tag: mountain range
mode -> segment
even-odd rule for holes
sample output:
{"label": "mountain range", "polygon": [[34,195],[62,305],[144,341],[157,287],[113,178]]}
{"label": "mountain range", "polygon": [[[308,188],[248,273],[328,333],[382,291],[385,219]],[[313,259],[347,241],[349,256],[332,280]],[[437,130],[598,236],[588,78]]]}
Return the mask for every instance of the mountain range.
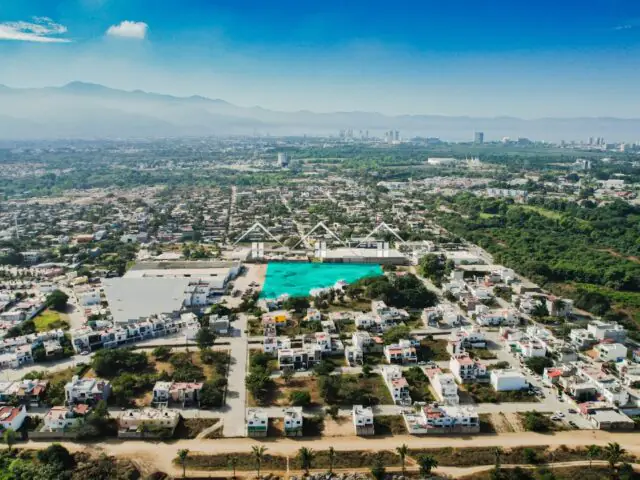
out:
{"label": "mountain range", "polygon": [[356,135],[362,130],[378,136],[391,129],[400,131],[401,136],[405,138],[413,136],[434,137],[452,141],[472,141],[474,131],[483,131],[487,140],[523,137],[539,140],[553,141],[585,139],[590,136],[603,136],[609,141],[634,141],[640,139],[640,119],[627,119],[606,117],[521,119],[512,117],[475,118],[462,116],[416,115],[389,116],[373,112],[351,112],[317,113],[306,111],[285,112],[269,110],[258,107],[240,107],[219,99],[212,99],[200,96],[180,97],[140,91],[123,91],[85,82],[73,82],[61,87],[29,88],[12,88],[0,85],[0,139],[43,139],[62,138],[77,139],[165,137],[243,134],[300,135],[336,135],[341,129],[352,129]]}

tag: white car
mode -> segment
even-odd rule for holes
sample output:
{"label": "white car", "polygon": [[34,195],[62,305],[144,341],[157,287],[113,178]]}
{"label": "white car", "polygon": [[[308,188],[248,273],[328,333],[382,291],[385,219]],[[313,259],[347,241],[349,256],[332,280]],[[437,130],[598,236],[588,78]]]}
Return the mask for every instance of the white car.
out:
{"label": "white car", "polygon": [[558,411],[556,412],[555,412],[554,416],[561,418],[565,417],[564,416],[564,413],[563,413],[559,411]]}

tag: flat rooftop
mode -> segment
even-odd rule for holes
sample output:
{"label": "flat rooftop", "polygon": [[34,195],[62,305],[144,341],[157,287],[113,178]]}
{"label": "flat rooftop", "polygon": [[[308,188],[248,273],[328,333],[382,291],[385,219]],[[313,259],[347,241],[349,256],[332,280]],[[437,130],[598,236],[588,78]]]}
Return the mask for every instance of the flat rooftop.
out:
{"label": "flat rooftop", "polygon": [[137,278],[123,277],[123,278],[103,279],[104,292],[115,322],[120,323],[125,323],[155,314],[166,313],[180,310],[184,300],[184,292],[191,280],[187,278]]}

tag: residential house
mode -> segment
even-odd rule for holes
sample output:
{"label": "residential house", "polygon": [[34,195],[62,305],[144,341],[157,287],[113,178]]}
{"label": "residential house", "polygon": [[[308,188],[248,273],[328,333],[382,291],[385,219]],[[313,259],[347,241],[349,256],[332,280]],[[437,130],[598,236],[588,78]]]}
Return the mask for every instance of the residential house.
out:
{"label": "residential house", "polygon": [[34,407],[38,407],[42,404],[49,382],[45,380],[24,380],[18,383],[17,381],[18,388],[16,395],[18,401],[22,404]]}
{"label": "residential house", "polygon": [[401,368],[396,365],[391,365],[389,366],[384,366],[382,370],[382,377],[393,399],[396,404],[406,406],[411,405],[412,401],[410,395],[409,386],[407,380],[403,376]]}
{"label": "residential house", "polygon": [[287,407],[284,411],[284,418],[283,422],[284,428],[284,436],[303,436],[303,416],[301,407]]}
{"label": "residential house", "polygon": [[632,430],[636,427],[634,421],[617,408],[605,402],[587,402],[579,405],[579,410],[580,414],[589,420],[596,429],[607,430]]}
{"label": "residential house", "polygon": [[290,369],[294,370],[305,369],[309,369],[322,360],[322,352],[315,346],[311,345],[307,345],[300,348],[294,348],[278,349],[278,362],[280,370]]}
{"label": "residential house", "polygon": [[371,407],[365,407],[361,405],[353,405],[352,410],[352,419],[356,435],[361,436],[370,436],[375,434],[374,417]]}
{"label": "residential house", "polygon": [[485,379],[487,375],[487,369],[484,364],[471,358],[468,353],[460,353],[452,356],[449,363],[449,367],[456,380],[461,383],[472,382]]}
{"label": "residential house", "polygon": [[303,320],[308,322],[313,321],[321,321],[322,317],[321,312],[317,309],[313,308],[309,308],[308,310],[307,308],[306,314]]}
{"label": "residential house", "polygon": [[596,345],[594,349],[597,354],[597,358],[603,362],[607,362],[611,361],[616,362],[626,359],[627,353],[628,351],[626,346],[620,343],[601,343]]}
{"label": "residential house", "polygon": [[417,363],[417,357],[416,348],[410,340],[402,339],[396,344],[386,345],[384,348],[384,354],[387,362],[391,364],[395,363],[406,364]]}
{"label": "residential house", "polygon": [[495,369],[490,372],[490,382],[495,391],[516,391],[528,389],[529,385],[524,375],[520,372],[514,369]]}
{"label": "residential house", "polygon": [[457,384],[454,375],[450,373],[442,373],[439,369],[425,369],[425,373],[426,373],[439,401],[446,405],[459,405],[459,397]]}
{"label": "residential house", "polygon": [[247,410],[246,420],[247,436],[252,437],[266,437],[268,433],[268,424],[269,422],[267,412],[258,408],[251,408]]}
{"label": "residential house", "polygon": [[102,400],[107,400],[111,391],[111,384],[107,380],[91,378],[81,379],[77,376],[73,376],[71,381],[65,385],[65,399],[68,404],[84,403],[89,404],[94,404]]}
{"label": "residential house", "polygon": [[599,342],[607,339],[617,343],[624,343],[627,335],[624,327],[614,322],[605,322],[597,320],[596,321],[590,322],[587,327],[587,331]]}
{"label": "residential house", "polygon": [[17,431],[21,427],[27,416],[26,407],[23,405],[19,407],[5,406],[0,407],[0,426],[2,430],[6,430],[10,429]]}
{"label": "residential house", "polygon": [[422,407],[419,412],[407,411],[403,412],[403,417],[409,434],[420,434],[479,433],[480,429],[480,423],[479,416],[475,408],[468,406],[454,406],[448,405],[442,406],[435,403]]}
{"label": "residential house", "polygon": [[92,410],[87,404],[77,404],[79,405],[67,406],[54,406],[47,412],[43,418],[43,427],[42,431],[53,432],[63,432],[75,427],[79,426],[84,422],[86,415]]}
{"label": "residential house", "polygon": [[155,432],[162,430],[167,431],[169,436],[172,435],[180,420],[180,415],[177,411],[169,409],[145,408],[141,409],[124,410],[117,419],[119,435],[136,433],[142,437],[146,435],[153,436]]}

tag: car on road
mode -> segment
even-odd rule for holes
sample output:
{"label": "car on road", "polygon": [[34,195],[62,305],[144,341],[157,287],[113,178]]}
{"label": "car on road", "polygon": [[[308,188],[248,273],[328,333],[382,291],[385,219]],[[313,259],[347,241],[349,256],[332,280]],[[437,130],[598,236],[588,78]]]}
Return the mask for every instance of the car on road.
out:
{"label": "car on road", "polygon": [[555,412],[554,416],[558,416],[556,417],[563,418],[565,416],[563,412],[562,412],[559,411]]}
{"label": "car on road", "polygon": [[568,409],[568,412],[572,414],[576,414],[578,412],[574,409]]}
{"label": "car on road", "polygon": [[570,426],[577,429],[579,428],[577,424],[575,423],[576,422],[570,421],[568,422]]}
{"label": "car on road", "polygon": [[87,356],[85,355],[89,355],[90,352],[85,350],[85,351],[80,352],[80,355]]}

